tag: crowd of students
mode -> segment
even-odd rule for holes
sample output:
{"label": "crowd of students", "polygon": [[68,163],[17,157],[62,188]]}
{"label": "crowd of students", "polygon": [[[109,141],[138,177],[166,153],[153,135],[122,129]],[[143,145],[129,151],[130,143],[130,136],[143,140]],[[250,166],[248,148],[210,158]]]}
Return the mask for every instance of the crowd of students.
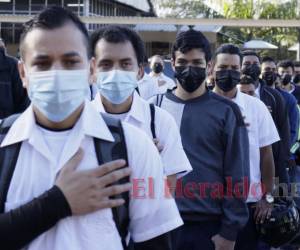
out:
{"label": "crowd of students", "polygon": [[[138,34],[125,26],[105,26],[89,34],[85,26],[75,14],[61,7],[48,7],[25,24],[20,41],[20,61],[13,64],[20,73],[9,71],[5,79],[0,75],[1,110],[0,143],[0,248],[5,250],[14,249],[39,250],[117,250],[121,249],[150,250],[254,250],[271,249],[272,243],[263,241],[257,226],[267,224],[274,215],[277,199],[287,199],[294,187],[293,200],[300,206],[297,184],[300,178],[298,153],[300,145],[299,137],[300,63],[288,60],[277,62],[270,57],[261,58],[255,51],[242,51],[235,44],[223,44],[212,53],[208,39],[200,32],[192,29],[178,34],[172,47],[171,62],[175,81],[164,74],[164,59],[157,54],[150,58],[150,74],[144,73],[147,63],[144,44]],[[299,216],[296,209],[291,218],[282,217],[282,228],[274,237],[274,241],[284,238],[283,249],[293,249],[285,235],[299,229]],[[23,102],[13,95],[21,92]],[[17,79],[18,89],[13,84],[13,79]],[[23,86],[28,95],[24,97]]]}

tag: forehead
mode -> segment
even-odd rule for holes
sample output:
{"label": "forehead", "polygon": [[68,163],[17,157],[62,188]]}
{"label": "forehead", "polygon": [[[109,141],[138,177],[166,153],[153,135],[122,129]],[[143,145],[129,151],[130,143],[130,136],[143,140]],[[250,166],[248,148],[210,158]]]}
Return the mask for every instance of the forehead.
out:
{"label": "forehead", "polygon": [[127,41],[118,43],[113,43],[109,42],[104,39],[100,39],[96,45],[95,52],[96,59],[101,60],[105,59],[116,60],[120,60],[126,58],[130,58],[134,60],[137,60],[136,54],[131,42]]}
{"label": "forehead", "polygon": [[240,56],[235,54],[221,53],[222,54],[218,54],[216,58],[216,64],[220,64],[233,65],[240,65]]}
{"label": "forehead", "polygon": [[71,51],[76,51],[79,55],[83,56],[87,56],[87,41],[85,41],[85,38],[81,31],[74,25],[71,23],[67,23],[61,27],[54,29],[49,30],[45,29],[35,28],[28,33],[25,38],[23,43],[24,57],[28,59],[37,55],[42,54],[52,56],[58,56],[67,53]]}
{"label": "forehead", "polygon": [[252,55],[246,55],[248,56],[244,56],[243,59],[243,63],[246,62],[254,63],[255,62],[259,63],[259,60],[256,56]]}
{"label": "forehead", "polygon": [[278,69],[282,71],[293,71],[293,68],[291,67],[280,67],[280,65]]}
{"label": "forehead", "polygon": [[160,57],[156,56],[154,57],[153,57],[151,61],[153,62],[151,63],[162,63],[163,61]]}
{"label": "forehead", "polygon": [[276,64],[274,62],[270,61],[267,61],[262,63],[262,67],[265,67],[276,68]]}
{"label": "forehead", "polygon": [[205,61],[205,54],[202,49],[198,48],[193,49],[188,51],[189,52],[183,53],[180,51],[179,50],[175,52],[175,58],[178,59],[182,58],[187,60],[200,59],[204,59]]}

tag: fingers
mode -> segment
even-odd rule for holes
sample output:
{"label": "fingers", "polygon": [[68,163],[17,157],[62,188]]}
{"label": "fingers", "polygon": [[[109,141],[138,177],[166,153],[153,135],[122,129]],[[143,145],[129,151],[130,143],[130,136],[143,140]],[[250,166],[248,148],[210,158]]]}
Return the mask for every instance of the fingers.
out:
{"label": "fingers", "polygon": [[83,158],[84,154],[84,152],[82,148],[79,148],[78,150],[67,163],[63,166],[62,171],[75,171],[77,167]]}
{"label": "fingers", "polygon": [[86,171],[89,175],[96,177],[100,177],[105,175],[109,173],[114,171],[115,170],[123,167],[126,165],[126,161],[124,160],[116,160],[104,164],[94,169]]}
{"label": "fingers", "polygon": [[130,191],[132,186],[131,183],[126,183],[128,184],[116,185],[105,188],[101,191],[101,197],[105,196],[106,197],[114,196],[122,193]]}
{"label": "fingers", "polygon": [[113,172],[107,174],[99,179],[98,186],[99,188],[104,187],[110,184],[114,183],[119,180],[130,175],[131,173],[131,168],[127,167],[122,169],[121,169],[113,171]]}

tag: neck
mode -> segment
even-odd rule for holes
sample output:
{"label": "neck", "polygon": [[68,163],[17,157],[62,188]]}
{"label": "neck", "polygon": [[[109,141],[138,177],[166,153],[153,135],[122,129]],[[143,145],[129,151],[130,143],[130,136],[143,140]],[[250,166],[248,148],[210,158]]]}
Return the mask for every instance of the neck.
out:
{"label": "neck", "polygon": [[161,75],[162,73],[163,72],[157,73],[156,73],[153,71],[151,72],[152,76],[156,76],[157,77]]}
{"label": "neck", "polygon": [[114,104],[109,101],[104,97],[101,94],[101,100],[105,110],[108,113],[115,114],[119,114],[128,112],[130,110],[133,100],[133,95],[132,95],[124,102],[120,104]]}
{"label": "neck", "polygon": [[216,85],[213,91],[218,94],[227,98],[231,99],[235,98],[236,94],[237,94],[237,89],[236,87],[233,89],[227,92],[226,92],[222,90],[217,86]]}
{"label": "neck", "polygon": [[201,96],[206,93],[206,90],[204,82],[203,82],[198,89],[191,93],[184,90],[180,84],[178,82],[177,84],[177,88],[175,90],[175,95],[181,99],[184,100],[188,100],[196,98]]}
{"label": "neck", "polygon": [[65,120],[61,122],[53,122],[47,119],[38,109],[33,106],[33,110],[35,115],[36,121],[39,124],[46,128],[48,128],[52,130],[61,130],[68,129],[74,126],[77,121],[82,113],[84,107],[84,103],[83,103]]}
{"label": "neck", "polygon": [[256,80],[254,84],[255,84],[255,88],[259,88],[258,87],[260,84],[259,80],[260,79]]}
{"label": "neck", "polygon": [[292,87],[290,83],[287,85],[283,85],[282,83],[282,89],[286,90],[287,91],[291,91],[292,89]]}

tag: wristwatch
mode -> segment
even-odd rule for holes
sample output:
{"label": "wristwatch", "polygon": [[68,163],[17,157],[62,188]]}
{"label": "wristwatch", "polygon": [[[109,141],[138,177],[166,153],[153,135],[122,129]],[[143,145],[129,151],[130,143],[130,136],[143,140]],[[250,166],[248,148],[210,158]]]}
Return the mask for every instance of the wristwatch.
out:
{"label": "wristwatch", "polygon": [[267,203],[271,204],[274,203],[274,196],[270,193],[265,193],[264,196],[263,196]]}

